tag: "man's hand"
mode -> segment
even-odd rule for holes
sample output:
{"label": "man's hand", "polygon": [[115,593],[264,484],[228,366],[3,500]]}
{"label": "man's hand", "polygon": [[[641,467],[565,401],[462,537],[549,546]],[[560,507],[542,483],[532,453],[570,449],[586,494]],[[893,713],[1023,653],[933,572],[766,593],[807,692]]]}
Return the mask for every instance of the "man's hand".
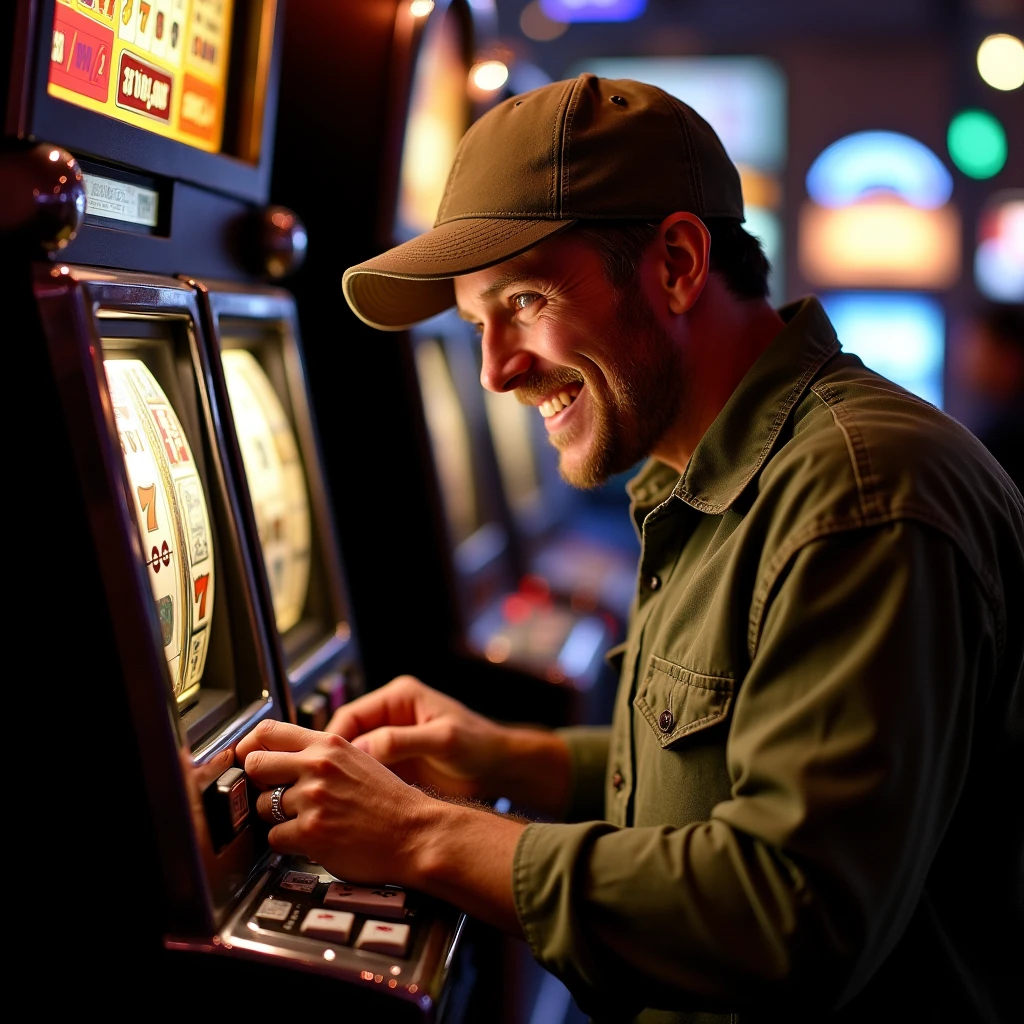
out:
{"label": "man's hand", "polygon": [[[510,934],[522,935],[512,895],[512,867],[515,849],[526,823],[471,804],[445,802],[405,782],[383,765],[336,734],[310,730],[289,723],[267,720],[258,724],[235,748],[235,756],[252,782],[262,790],[255,801],[258,815],[273,826],[267,835],[271,847],[279,853],[304,856],[336,877],[352,883],[397,884],[445,899]],[[274,788],[285,786],[278,807],[287,820],[279,822],[272,813]]]}
{"label": "man's hand", "polygon": [[554,733],[539,729],[504,726],[476,713],[453,698],[433,690],[412,676],[401,676],[336,710],[326,730],[351,742],[410,783],[435,791],[443,796],[492,801],[505,796],[526,809],[556,815],[561,811],[568,792],[569,763],[567,747]]}
{"label": "man's hand", "polygon": [[[414,885],[411,853],[442,808],[438,801],[401,780],[373,758],[337,736],[279,721],[263,721],[237,744],[234,754],[251,781],[261,790],[255,808],[263,819],[274,824],[268,836],[271,846],[280,853],[305,856],[346,881]],[[275,823],[271,813],[272,789],[285,785],[280,808],[289,820]]]}

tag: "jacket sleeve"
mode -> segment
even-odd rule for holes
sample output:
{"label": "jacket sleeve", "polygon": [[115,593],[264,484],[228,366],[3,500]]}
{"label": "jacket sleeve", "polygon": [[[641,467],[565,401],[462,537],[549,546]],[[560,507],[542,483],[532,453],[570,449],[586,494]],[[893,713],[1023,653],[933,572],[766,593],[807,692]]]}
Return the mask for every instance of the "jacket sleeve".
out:
{"label": "jacket sleeve", "polygon": [[570,786],[569,801],[564,817],[567,822],[577,822],[604,817],[604,785],[609,746],[609,728],[605,726],[573,726],[555,730],[568,744],[570,759]]}
{"label": "jacket sleeve", "polygon": [[757,645],[737,693],[726,746],[731,797],[715,806],[708,820],[679,827],[616,828],[607,822],[529,825],[517,846],[513,882],[517,911],[535,958],[563,980],[579,1004],[597,1019],[646,1006],[687,1009],[808,1004],[819,1009],[835,1005],[860,987],[906,928],[966,775],[978,680],[998,659],[996,628],[975,579],[947,537],[916,522],[898,522],[815,540],[798,551],[781,573],[756,624]]}

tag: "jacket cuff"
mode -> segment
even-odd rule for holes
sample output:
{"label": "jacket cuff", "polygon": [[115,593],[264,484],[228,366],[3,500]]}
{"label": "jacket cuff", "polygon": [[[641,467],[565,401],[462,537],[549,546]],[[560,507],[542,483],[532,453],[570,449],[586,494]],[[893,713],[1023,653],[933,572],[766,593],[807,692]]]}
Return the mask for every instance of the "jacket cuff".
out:
{"label": "jacket cuff", "polygon": [[604,799],[607,761],[609,748],[609,729],[605,727],[573,726],[555,730],[567,743],[570,755],[570,779],[569,798],[565,816],[567,823],[605,819],[605,803]]}

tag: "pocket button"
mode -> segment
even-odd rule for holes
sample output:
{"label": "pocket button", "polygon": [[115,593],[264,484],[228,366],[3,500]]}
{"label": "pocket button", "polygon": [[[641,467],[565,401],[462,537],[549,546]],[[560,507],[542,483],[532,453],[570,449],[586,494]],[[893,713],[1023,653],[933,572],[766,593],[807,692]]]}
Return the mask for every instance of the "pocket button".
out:
{"label": "pocket button", "polygon": [[666,709],[660,715],[658,720],[660,728],[664,732],[670,732],[674,724],[674,717],[671,711]]}

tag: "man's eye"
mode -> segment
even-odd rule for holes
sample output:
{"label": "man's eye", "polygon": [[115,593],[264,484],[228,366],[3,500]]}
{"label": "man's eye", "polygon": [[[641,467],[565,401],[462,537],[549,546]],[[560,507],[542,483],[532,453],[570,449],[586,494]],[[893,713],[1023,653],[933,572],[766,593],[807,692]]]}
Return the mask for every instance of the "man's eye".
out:
{"label": "man's eye", "polygon": [[518,293],[511,298],[511,304],[516,311],[521,311],[527,308],[535,302],[538,297],[537,293]]}

